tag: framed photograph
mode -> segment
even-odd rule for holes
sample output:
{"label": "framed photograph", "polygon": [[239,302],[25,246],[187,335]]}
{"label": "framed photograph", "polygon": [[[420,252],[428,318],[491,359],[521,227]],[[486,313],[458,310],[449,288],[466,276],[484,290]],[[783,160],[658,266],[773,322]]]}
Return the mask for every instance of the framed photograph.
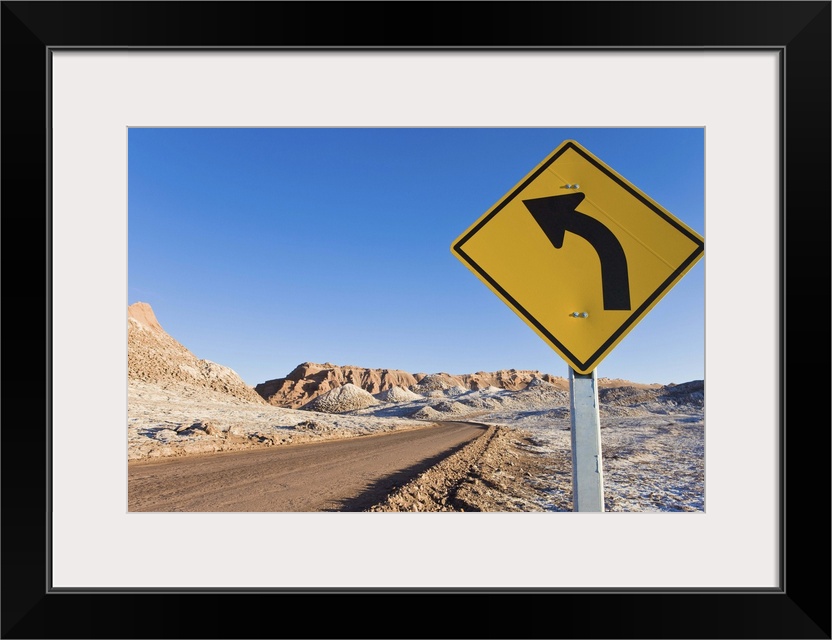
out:
{"label": "framed photograph", "polygon": [[[284,622],[254,611],[325,605],[331,613],[308,629],[308,637],[388,637],[400,634],[353,623],[357,604],[407,604],[499,606],[510,623],[463,622],[441,635],[527,637],[830,638],[829,518],[820,516],[829,506],[829,428],[808,426],[803,412],[787,410],[787,371],[791,372],[793,409],[806,392],[806,355],[818,353],[817,337],[828,332],[828,270],[816,267],[829,250],[830,170],[830,2],[343,3],[246,2],[166,3],[2,2],[4,279],[6,357],[3,444],[3,637],[280,637]],[[128,270],[128,219],[136,132],[210,130],[242,132],[468,131],[695,131],[704,142],[705,507],[692,513],[348,513],[136,512],[128,509],[126,414]],[[184,607],[213,613],[162,626],[154,615],[127,614]],[[436,621],[417,615],[404,636],[435,637]],[[160,216],[155,233],[174,238],[177,220]],[[321,162],[321,181],[337,181],[337,165]],[[152,148],[157,170],[168,153],[160,137]],[[195,269],[206,269],[210,254],[190,255]],[[123,617],[99,616],[115,602]],[[356,162],[366,143],[354,136]],[[249,613],[216,616],[242,605]],[[279,288],[250,296],[280,297]],[[822,304],[802,296],[808,285]],[[396,23],[393,32],[370,27]],[[624,140],[623,155],[638,151]],[[485,208],[470,211],[472,224]],[[245,193],[246,173],[236,177]]]}

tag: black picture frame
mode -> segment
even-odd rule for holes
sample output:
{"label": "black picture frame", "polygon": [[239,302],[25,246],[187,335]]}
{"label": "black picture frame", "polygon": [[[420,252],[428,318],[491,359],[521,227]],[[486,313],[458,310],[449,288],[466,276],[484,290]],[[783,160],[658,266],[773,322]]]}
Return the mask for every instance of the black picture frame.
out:
{"label": "black picture frame", "polygon": [[[3,2],[2,7],[2,293],[4,305],[2,337],[7,348],[2,365],[2,622],[2,638],[506,637],[532,638],[830,638],[830,432],[825,403],[809,400],[820,410],[807,418],[805,398],[828,389],[828,369],[812,362],[829,333],[830,152],[830,2],[367,2]],[[50,491],[49,431],[51,422],[51,358],[49,82],[50,51],[67,47],[87,49],[128,48],[435,49],[490,49],[767,50],[779,51],[781,80],[780,345],[780,587],[760,590],[528,590],[357,590],[156,592],[149,590],[55,593],[49,581]]]}

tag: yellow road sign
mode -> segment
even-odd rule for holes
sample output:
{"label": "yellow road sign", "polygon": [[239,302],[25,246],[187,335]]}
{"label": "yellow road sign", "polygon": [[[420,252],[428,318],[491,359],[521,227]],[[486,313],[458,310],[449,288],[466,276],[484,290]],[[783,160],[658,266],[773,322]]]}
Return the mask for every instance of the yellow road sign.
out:
{"label": "yellow road sign", "polygon": [[702,237],[576,142],[567,139],[453,242],[451,251],[461,261],[579,373],[589,373],[702,257],[705,248]]}

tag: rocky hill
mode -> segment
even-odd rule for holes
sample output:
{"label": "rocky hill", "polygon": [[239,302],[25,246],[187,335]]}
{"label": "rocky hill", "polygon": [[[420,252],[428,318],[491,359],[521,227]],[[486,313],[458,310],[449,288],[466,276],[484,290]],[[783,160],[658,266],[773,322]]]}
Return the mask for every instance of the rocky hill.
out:
{"label": "rocky hill", "polygon": [[149,304],[138,302],[128,306],[128,380],[135,380],[157,384],[183,384],[229,395],[240,399],[263,404],[264,400],[231,369],[207,360],[197,358],[194,354],[164,331]]}
{"label": "rocky hill", "polygon": [[669,410],[678,409],[688,411],[704,410],[704,380],[695,380],[680,384],[672,384],[661,386],[633,385],[633,384],[604,387],[599,381],[599,404],[603,405],[623,407],[641,407],[653,410],[659,407]]}
{"label": "rocky hill", "polygon": [[392,369],[375,369],[352,366],[341,366],[330,363],[319,364],[307,362],[298,366],[284,378],[275,379],[256,385],[255,389],[269,404],[287,408],[300,408],[309,403],[317,397],[346,384],[351,384],[373,395],[388,391],[396,387],[423,395],[455,388],[467,390],[477,390],[492,387],[514,391],[524,389],[533,379],[543,380],[563,389],[568,389],[568,383],[566,379],[537,371],[512,370],[455,375],[444,373],[424,374]]}
{"label": "rocky hill", "polygon": [[418,382],[424,374],[412,374],[404,371],[391,369],[372,369],[353,366],[340,366],[329,363],[319,364],[308,362],[299,365],[285,377],[271,380],[256,385],[255,389],[269,404],[287,408],[298,408],[308,403],[317,397],[346,384],[351,384],[371,394],[377,394],[393,387],[409,388]]}
{"label": "rocky hill", "polygon": [[494,387],[514,391],[525,389],[533,380],[542,380],[563,389],[568,389],[568,379],[537,371],[509,369],[492,372],[479,372],[460,376],[464,387],[474,390],[484,389],[490,387]]}
{"label": "rocky hill", "polygon": [[340,386],[316,397],[302,408],[302,409],[327,413],[340,413],[362,409],[379,404],[379,401],[368,392],[351,383]]}

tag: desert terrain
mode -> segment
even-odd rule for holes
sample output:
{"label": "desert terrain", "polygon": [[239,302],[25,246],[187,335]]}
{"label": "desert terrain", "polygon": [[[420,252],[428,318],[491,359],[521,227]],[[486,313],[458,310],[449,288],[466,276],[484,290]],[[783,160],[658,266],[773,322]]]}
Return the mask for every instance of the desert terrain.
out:
{"label": "desert terrain", "polygon": [[[423,428],[443,422],[475,422],[485,427],[485,433],[362,510],[369,511],[489,511],[493,512],[572,511],[571,447],[568,380],[543,372],[511,370],[462,374],[418,373],[332,364],[302,363],[286,376],[248,387],[232,369],[198,358],[163,330],[149,304],[137,303],[128,307],[128,401],[127,456],[131,470],[154,461],[186,457],[221,456],[228,452],[265,449]],[[698,380],[666,385],[598,378],[606,512],[704,512],[704,381]]]}

